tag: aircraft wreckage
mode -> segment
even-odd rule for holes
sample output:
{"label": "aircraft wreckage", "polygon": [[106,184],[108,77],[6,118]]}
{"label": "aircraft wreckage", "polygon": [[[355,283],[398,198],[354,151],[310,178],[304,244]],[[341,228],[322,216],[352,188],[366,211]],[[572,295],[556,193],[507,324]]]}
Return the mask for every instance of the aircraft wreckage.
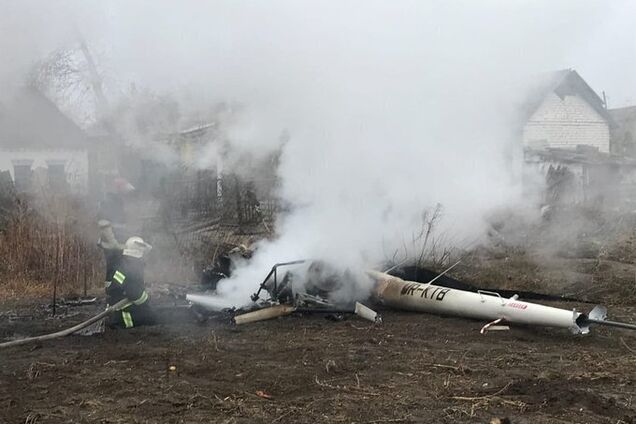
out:
{"label": "aircraft wreckage", "polygon": [[[520,300],[520,295],[538,299],[571,301],[576,299],[526,292],[513,293],[506,290],[479,289],[444,276],[452,267],[440,274],[431,273],[432,278],[427,282],[409,281],[386,272],[370,271],[364,273],[372,282],[372,288],[368,298],[374,304],[394,309],[468,318],[487,322],[481,329],[482,334],[491,329],[506,329],[501,324],[517,324],[568,329],[575,334],[587,334],[593,324],[636,330],[636,325],[607,320],[607,309],[602,306],[596,306],[587,314],[573,310],[568,310]],[[295,313],[309,313],[354,314],[376,323],[382,322],[380,316],[370,308],[362,304],[363,299],[343,304],[330,299],[330,294],[337,292],[348,279],[323,271],[327,268],[323,262],[311,262],[305,276],[306,281],[300,285],[294,280],[295,274],[289,271],[281,273],[280,268],[308,263],[304,260],[275,264],[252,298],[252,310],[235,314],[234,321],[237,325],[270,319]],[[219,303],[213,296],[189,294],[186,299],[197,307],[210,310],[220,310]],[[258,304],[262,291],[269,293],[269,298]]]}

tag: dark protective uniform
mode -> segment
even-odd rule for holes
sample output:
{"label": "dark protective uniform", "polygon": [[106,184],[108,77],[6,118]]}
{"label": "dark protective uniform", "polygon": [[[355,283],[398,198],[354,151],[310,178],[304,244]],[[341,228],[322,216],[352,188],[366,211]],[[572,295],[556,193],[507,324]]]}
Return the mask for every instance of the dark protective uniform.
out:
{"label": "dark protective uniform", "polygon": [[109,304],[114,304],[127,297],[131,302],[129,306],[112,315],[109,324],[110,327],[117,327],[130,328],[143,325],[153,325],[157,322],[153,311],[149,305],[149,296],[144,286],[144,265],[142,260],[132,257],[123,255],[119,261],[110,285],[106,289]]}
{"label": "dark protective uniform", "polygon": [[105,281],[108,291],[108,287],[112,281],[112,277],[121,258],[123,247],[121,243],[125,242],[125,235],[121,230],[125,223],[125,216],[122,197],[114,193],[108,193],[106,199],[99,204],[98,217],[98,224],[100,228],[100,235],[98,245],[103,251],[106,264],[106,270]]}
{"label": "dark protective uniform", "polygon": [[107,287],[110,283],[122,257],[122,253],[123,249],[119,248],[120,247],[115,248],[108,246],[107,248],[104,244],[100,238],[100,240],[97,245],[102,248],[106,264],[106,271],[105,280]]}

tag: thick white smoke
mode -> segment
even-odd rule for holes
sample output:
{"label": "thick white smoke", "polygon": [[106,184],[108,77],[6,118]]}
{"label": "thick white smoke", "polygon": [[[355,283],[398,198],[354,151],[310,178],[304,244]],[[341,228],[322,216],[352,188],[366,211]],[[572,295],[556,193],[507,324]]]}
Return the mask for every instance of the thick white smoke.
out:
{"label": "thick white smoke", "polygon": [[[523,88],[517,81],[538,70],[530,55],[535,55],[535,31],[526,33],[513,26],[520,22],[476,21],[471,8],[401,6],[371,5],[344,17],[340,8],[317,8],[310,11],[295,10],[298,16],[314,14],[306,27],[299,27],[293,13],[296,32],[288,32],[289,39],[279,39],[268,33],[266,40],[289,51],[290,57],[274,54],[267,57],[286,66],[261,66],[269,79],[263,86],[274,85],[275,89],[264,97],[257,96],[251,106],[261,112],[254,114],[290,129],[291,139],[284,152],[281,165],[282,197],[295,205],[291,213],[280,220],[278,239],[262,244],[250,266],[239,268],[232,280],[221,283],[219,292],[238,301],[248,296],[273,263],[301,258],[320,258],[343,267],[362,268],[377,264],[410,242],[420,229],[422,212],[440,202],[444,208],[443,220],[436,231],[457,240],[469,240],[484,234],[486,213],[499,207],[514,205],[520,200],[509,160],[515,139],[514,102]],[[268,129],[271,122],[264,122],[261,128]]]}
{"label": "thick white smoke", "polygon": [[[281,197],[293,205],[291,213],[280,218],[277,239],[262,244],[250,265],[239,269],[232,280],[221,283],[219,291],[232,300],[245,300],[274,262],[306,257],[326,259],[345,266],[363,267],[375,264],[402,247],[420,229],[422,211],[442,203],[444,214],[438,231],[458,240],[470,240],[485,232],[484,215],[498,207],[514,205],[520,200],[510,161],[516,140],[515,103],[523,87],[517,82],[538,72],[569,67],[596,72],[602,59],[571,61],[581,55],[598,31],[590,32],[632,7],[626,2],[607,9],[601,2],[562,1],[528,2],[365,1],[301,2],[291,1],[263,2],[214,2],[110,1],[90,9],[65,2],[89,42],[104,47],[109,56],[110,71],[122,80],[134,80],[156,90],[195,92],[208,101],[237,102],[245,106],[247,121],[230,139],[236,149],[258,153],[278,147],[280,133],[286,128],[291,136],[283,152],[280,173],[282,180]],[[215,155],[213,146],[209,151],[211,164]]]}

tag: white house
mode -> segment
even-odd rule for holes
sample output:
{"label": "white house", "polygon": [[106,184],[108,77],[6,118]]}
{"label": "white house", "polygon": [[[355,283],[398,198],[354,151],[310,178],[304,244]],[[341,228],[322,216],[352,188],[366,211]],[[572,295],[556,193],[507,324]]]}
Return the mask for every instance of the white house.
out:
{"label": "white house", "polygon": [[83,195],[87,193],[89,180],[89,153],[87,137],[81,128],[59,110],[54,104],[35,88],[22,88],[11,101],[0,105],[0,170],[8,170],[18,191],[23,192],[32,191],[57,192],[62,191]]}
{"label": "white house", "polygon": [[576,71],[569,69],[554,72],[544,76],[534,88],[524,108],[526,116],[522,131],[522,137],[524,150],[575,149],[580,146],[597,149],[600,153],[610,153],[610,130],[613,121],[605,107],[603,100],[595,93]]}

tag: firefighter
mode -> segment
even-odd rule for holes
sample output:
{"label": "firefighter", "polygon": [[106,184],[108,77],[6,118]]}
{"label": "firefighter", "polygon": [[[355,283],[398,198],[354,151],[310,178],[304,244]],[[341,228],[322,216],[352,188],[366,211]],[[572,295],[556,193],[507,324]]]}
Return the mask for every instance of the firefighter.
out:
{"label": "firefighter", "polygon": [[156,321],[153,311],[149,305],[149,296],[144,286],[144,256],[153,248],[140,237],[131,237],[125,243],[121,258],[118,262],[110,284],[106,289],[109,304],[114,304],[125,298],[130,299],[130,305],[112,315],[109,325],[112,328],[130,328],[143,325],[153,325]]}
{"label": "firefighter", "polygon": [[108,287],[110,284],[118,263],[120,261],[124,247],[124,245],[118,242],[115,236],[110,222],[105,220],[98,221],[99,231],[99,238],[97,244],[102,250],[103,252],[106,264],[105,286]]}
{"label": "firefighter", "polygon": [[99,238],[97,244],[103,251],[106,264],[105,286],[109,286],[117,264],[121,258],[122,252],[124,248],[123,242],[128,236],[125,229],[126,219],[124,207],[124,197],[134,191],[134,187],[126,180],[118,177],[113,180],[111,184],[111,188],[102,202],[100,202],[98,216]]}

